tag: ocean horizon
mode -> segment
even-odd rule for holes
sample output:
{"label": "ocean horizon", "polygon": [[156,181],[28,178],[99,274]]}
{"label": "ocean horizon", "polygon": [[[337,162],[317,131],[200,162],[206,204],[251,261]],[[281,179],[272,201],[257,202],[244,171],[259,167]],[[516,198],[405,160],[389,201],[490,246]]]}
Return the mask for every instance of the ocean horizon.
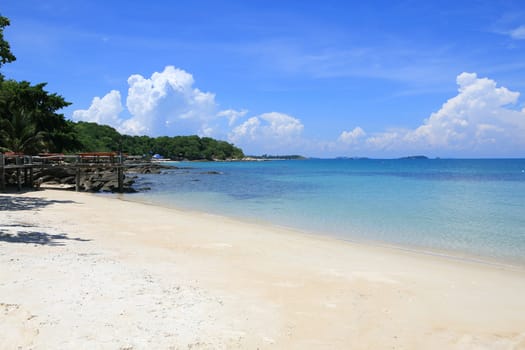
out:
{"label": "ocean horizon", "polygon": [[137,188],[150,187],[148,191],[125,195],[126,199],[189,210],[201,211],[246,220],[288,227],[309,233],[353,241],[384,245],[467,259],[525,265],[525,159],[430,159],[418,156],[394,159],[347,158],[236,162],[180,162],[166,163],[178,167],[159,174],[144,174],[139,176],[136,184]]}

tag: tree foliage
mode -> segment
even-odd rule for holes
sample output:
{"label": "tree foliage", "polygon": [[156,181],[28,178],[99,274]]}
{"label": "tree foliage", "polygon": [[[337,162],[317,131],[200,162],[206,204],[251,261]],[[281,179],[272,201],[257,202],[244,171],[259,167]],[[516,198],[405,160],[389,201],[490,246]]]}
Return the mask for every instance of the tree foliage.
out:
{"label": "tree foliage", "polygon": [[[4,80],[0,82],[0,120],[12,120],[16,117],[15,114],[24,111],[28,116],[25,121],[32,124],[34,129],[42,135],[38,148],[30,147],[18,151],[27,153],[42,152],[60,152],[77,148],[80,146],[75,137],[73,129],[66,121],[63,114],[58,113],[57,111],[71,104],[65,101],[63,97],[54,93],[50,93],[45,90],[46,83],[42,83],[34,85],[26,81]],[[6,147],[4,138],[0,138],[0,146],[2,143]]]}
{"label": "tree foliage", "polygon": [[0,150],[4,151],[21,152],[37,152],[42,145],[46,133],[37,129],[35,123],[32,122],[32,117],[31,113],[11,103],[10,113],[11,119],[0,119],[0,138],[2,141],[3,146],[0,146]]}
{"label": "tree foliage", "polygon": [[74,130],[78,140],[81,145],[76,151],[91,152],[101,152],[120,151],[120,143],[121,135],[112,127],[89,122],[80,122],[76,123],[70,122],[70,124]]}
{"label": "tree foliage", "polygon": [[208,137],[190,136],[180,136],[170,137],[166,136],[154,138],[146,136],[136,136],[122,135],[113,128],[105,125],[99,125],[95,123],[81,122],[73,123],[73,125],[79,140],[83,145],[83,151],[97,152],[120,151],[134,155],[143,155],[148,157],[154,154],[160,154],[171,159],[184,160],[214,160],[237,159],[244,157],[242,150],[227,142],[213,139]]}
{"label": "tree foliage", "polygon": [[1,16],[0,17],[0,68],[3,64],[12,62],[16,60],[16,58],[12,52],[11,51],[9,43],[4,39],[4,28],[10,25],[10,22],[8,18]]}

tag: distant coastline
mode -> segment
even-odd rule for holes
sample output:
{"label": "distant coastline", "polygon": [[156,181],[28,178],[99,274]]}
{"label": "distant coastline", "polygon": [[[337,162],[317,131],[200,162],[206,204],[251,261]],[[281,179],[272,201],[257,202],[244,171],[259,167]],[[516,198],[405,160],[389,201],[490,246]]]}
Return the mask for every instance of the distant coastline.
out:
{"label": "distant coastline", "polygon": [[243,158],[243,160],[303,160],[308,159],[307,157],[300,155],[265,155],[267,154],[259,156],[251,155],[250,155]]}
{"label": "distant coastline", "polygon": [[414,156],[407,156],[399,158],[397,159],[404,160],[426,160],[430,159],[426,156],[422,155],[416,155]]}

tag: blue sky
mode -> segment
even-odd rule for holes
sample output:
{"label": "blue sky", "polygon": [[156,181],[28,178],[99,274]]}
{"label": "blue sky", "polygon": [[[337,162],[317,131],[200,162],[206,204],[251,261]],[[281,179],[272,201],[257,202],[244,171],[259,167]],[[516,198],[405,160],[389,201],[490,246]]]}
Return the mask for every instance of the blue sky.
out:
{"label": "blue sky", "polygon": [[446,157],[523,157],[525,153],[525,101],[521,95],[525,90],[525,5],[522,1],[313,1],[150,1],[4,0],[0,6],[0,13],[12,21],[4,34],[17,58],[16,62],[4,66],[1,72],[9,78],[48,83],[49,91],[58,93],[74,103],[63,112],[69,119],[102,122],[129,134],[167,135],[196,134],[224,139],[239,145],[249,154],[275,154],[296,153],[312,156],[354,156],[393,157],[412,154]]}

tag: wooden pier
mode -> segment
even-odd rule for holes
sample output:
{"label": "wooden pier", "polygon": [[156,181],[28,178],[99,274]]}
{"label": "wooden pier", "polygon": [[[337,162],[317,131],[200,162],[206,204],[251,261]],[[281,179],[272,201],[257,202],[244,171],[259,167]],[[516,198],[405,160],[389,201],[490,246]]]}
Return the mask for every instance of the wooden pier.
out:
{"label": "wooden pier", "polygon": [[16,185],[19,191],[24,187],[32,188],[35,187],[34,176],[35,171],[58,167],[63,168],[75,169],[75,190],[80,191],[80,180],[83,173],[88,169],[115,169],[118,183],[118,192],[123,192],[124,180],[124,172],[127,167],[142,165],[136,162],[132,163],[127,162],[127,157],[121,154],[115,152],[80,153],[75,155],[51,154],[41,154],[37,156],[29,156],[21,154],[11,153],[0,153],[0,191],[5,191],[7,183],[6,175],[16,176]]}

